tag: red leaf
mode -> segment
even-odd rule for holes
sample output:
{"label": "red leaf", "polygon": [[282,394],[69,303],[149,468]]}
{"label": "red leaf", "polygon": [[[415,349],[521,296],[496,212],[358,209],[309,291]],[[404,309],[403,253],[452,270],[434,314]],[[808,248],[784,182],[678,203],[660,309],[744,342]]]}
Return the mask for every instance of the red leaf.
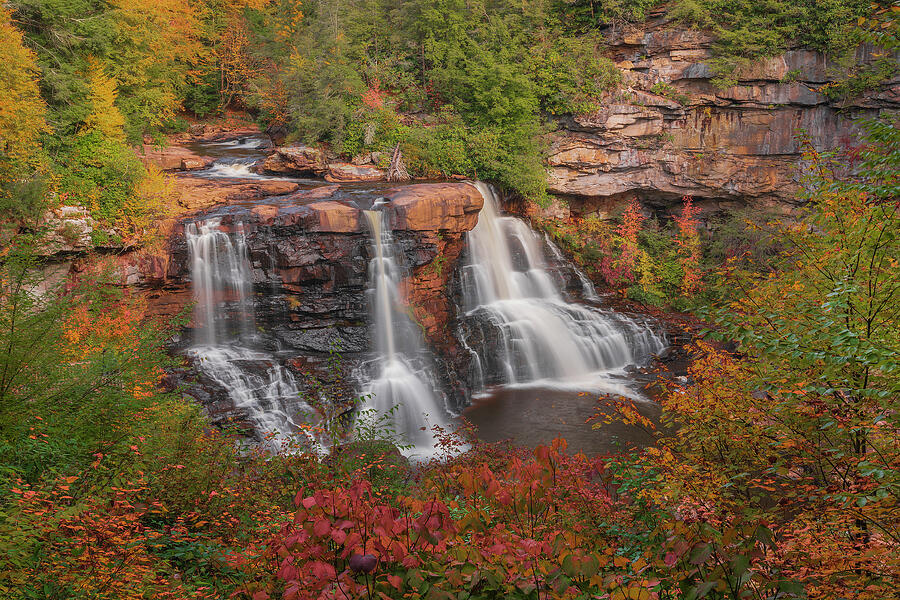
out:
{"label": "red leaf", "polygon": [[388,575],[387,579],[390,585],[400,592],[402,584],[402,579],[398,576],[394,575]]}
{"label": "red leaf", "polygon": [[331,532],[332,528],[331,522],[326,519],[320,519],[315,522],[313,529],[313,534],[318,537],[323,537],[327,535]]}
{"label": "red leaf", "polygon": [[331,580],[335,578],[336,574],[334,567],[331,564],[320,561],[312,561],[308,567],[311,574],[318,579],[323,580]]}

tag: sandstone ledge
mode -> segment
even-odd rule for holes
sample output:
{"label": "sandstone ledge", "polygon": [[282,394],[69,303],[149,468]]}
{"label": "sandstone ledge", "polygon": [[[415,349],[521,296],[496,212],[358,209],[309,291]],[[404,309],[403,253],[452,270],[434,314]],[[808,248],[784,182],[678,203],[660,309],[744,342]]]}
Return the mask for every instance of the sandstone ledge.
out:
{"label": "sandstone ledge", "polygon": [[216,205],[244,201],[248,201],[287,194],[297,191],[299,186],[296,182],[281,180],[211,179],[193,176],[181,176],[176,179],[176,203],[183,209],[190,211],[199,210]]}
{"label": "sandstone ledge", "polygon": [[428,231],[469,231],[477,224],[478,214],[483,206],[483,198],[475,186],[465,183],[435,183],[433,184],[414,184],[401,187],[386,193],[385,197],[390,201],[391,213],[391,227],[395,230]]}
{"label": "sandstone ledge", "polygon": [[[859,133],[855,118],[900,113],[900,74],[859,98],[834,103],[821,92],[821,88],[835,77],[834,68],[822,54],[797,48],[776,57],[760,59],[739,74],[737,85],[723,90],[712,85],[713,38],[710,34],[681,28],[657,11],[644,24],[626,31],[611,29],[602,32],[609,44],[607,54],[623,72],[623,87],[607,96],[595,114],[560,119],[549,157],[549,192],[568,199],[573,213],[606,215],[635,195],[645,206],[666,211],[678,205],[682,195],[693,195],[700,206],[749,205],[768,208],[777,205],[787,210],[798,203],[803,152],[796,132],[803,129],[816,149],[830,149],[855,142]],[[873,47],[864,45],[857,48],[857,59],[863,63],[873,60]]]}
{"label": "sandstone ledge", "polygon": [[[484,201],[476,187],[466,183],[449,182],[430,184],[411,184],[389,190],[383,195],[388,202],[383,208],[391,229],[395,231],[434,232],[466,232],[474,227]],[[358,233],[364,230],[362,211],[349,203],[341,200],[341,186],[335,184],[293,192],[272,202],[260,202],[244,211],[231,211],[231,220],[266,226],[298,228],[313,233]],[[236,192],[250,193],[254,190],[238,187]],[[378,192],[373,190],[372,195],[377,196]]]}

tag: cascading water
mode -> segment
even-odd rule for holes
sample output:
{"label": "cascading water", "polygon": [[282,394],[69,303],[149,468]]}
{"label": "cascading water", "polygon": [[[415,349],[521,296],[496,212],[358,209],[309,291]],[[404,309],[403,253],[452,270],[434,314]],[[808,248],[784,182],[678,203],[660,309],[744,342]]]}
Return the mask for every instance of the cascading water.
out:
{"label": "cascading water", "polygon": [[206,170],[198,173],[198,175],[213,179],[274,179],[277,177],[262,175],[251,170],[251,169],[258,159],[252,158],[225,158],[217,160],[213,165]]}
{"label": "cascading water", "polygon": [[464,317],[463,343],[469,348],[478,348],[478,368],[484,385],[544,382],[571,385],[583,384],[598,374],[614,372],[644,361],[665,348],[666,342],[648,327],[622,315],[565,301],[547,269],[541,238],[522,221],[516,218],[500,216],[497,201],[491,188],[480,182],[475,184],[485,199],[478,223],[467,237],[468,259],[462,270]]}
{"label": "cascading water", "polygon": [[[251,287],[245,235],[243,224],[237,223],[233,236],[221,230],[221,219],[211,219],[187,224],[185,230],[191,261],[191,271],[194,295],[196,300],[195,317],[197,324],[196,343],[215,347],[218,340],[228,336],[222,329],[231,323],[237,323],[241,334],[247,334],[252,327],[253,317],[249,299]],[[225,310],[220,310],[220,302],[231,301],[237,304],[238,312],[236,319],[226,320]]]}
{"label": "cascading water", "polygon": [[403,442],[412,446],[406,454],[422,457],[434,452],[434,438],[431,427],[445,424],[445,412],[440,405],[434,389],[433,380],[423,362],[423,350],[416,326],[403,311],[399,288],[400,280],[400,267],[390,230],[383,226],[381,211],[369,210],[364,212],[372,234],[374,253],[369,265],[369,290],[374,330],[375,348],[378,354],[372,378],[365,384],[363,411],[373,413],[374,419],[386,421]]}
{"label": "cascading water", "polygon": [[245,411],[259,434],[275,447],[285,442],[292,433],[303,430],[305,438],[319,451],[319,445],[301,425],[315,417],[312,409],[300,399],[300,387],[295,377],[270,354],[247,347],[253,344],[253,305],[250,292],[252,287],[245,232],[242,223],[235,224],[233,235],[222,229],[221,219],[208,219],[186,225],[185,232],[190,254],[194,295],[196,300],[195,315],[196,329],[195,344],[188,352],[195,360],[200,370],[225,390],[237,408]]}

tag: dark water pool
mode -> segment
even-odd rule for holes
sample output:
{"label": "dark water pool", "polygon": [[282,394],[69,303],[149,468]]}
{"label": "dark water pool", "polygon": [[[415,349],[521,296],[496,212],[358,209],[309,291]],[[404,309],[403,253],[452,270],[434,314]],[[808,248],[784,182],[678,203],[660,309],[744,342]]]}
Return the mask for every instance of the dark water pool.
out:
{"label": "dark water pool", "polygon": [[[462,415],[477,428],[479,438],[484,441],[493,442],[508,440],[518,446],[530,447],[551,442],[554,438],[561,437],[567,439],[569,453],[583,452],[589,455],[601,455],[651,445],[653,438],[651,433],[637,426],[626,425],[617,419],[607,425],[599,420],[588,421],[600,412],[615,417],[614,402],[596,392],[590,393],[538,387],[520,388],[498,388],[488,394],[473,400]],[[638,412],[658,424],[661,411],[661,407],[650,399],[633,402]],[[591,426],[595,423],[600,423],[596,429]]]}

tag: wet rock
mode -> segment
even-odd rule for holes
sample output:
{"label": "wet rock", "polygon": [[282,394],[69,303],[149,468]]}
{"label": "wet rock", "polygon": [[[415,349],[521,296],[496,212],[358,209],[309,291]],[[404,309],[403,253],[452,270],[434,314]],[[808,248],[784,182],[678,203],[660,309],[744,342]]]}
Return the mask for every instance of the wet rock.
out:
{"label": "wet rock", "polygon": [[[370,355],[368,280],[367,272],[372,250],[370,233],[360,222],[361,211],[343,200],[338,185],[291,191],[276,198],[257,198],[224,201],[229,206],[218,206],[208,212],[220,219],[222,229],[233,232],[240,222],[248,252],[253,289],[254,345],[265,350],[296,371],[312,370],[314,377],[321,378],[334,351],[341,355],[343,363],[359,368]],[[465,387],[457,373],[455,339],[450,328],[455,310],[449,283],[462,251],[466,232],[475,225],[483,200],[476,187],[463,183],[400,185],[387,192],[386,222],[391,224],[407,279],[403,283],[411,312],[438,355],[435,360],[451,367],[439,371],[450,374],[442,384],[455,396],[464,397]],[[199,211],[173,227],[164,257],[152,256],[128,263],[124,272],[128,282],[143,287],[155,315],[173,314],[192,301],[189,250],[184,234],[185,223],[204,218],[205,212]],[[200,196],[208,183],[215,190],[215,199],[271,192],[266,181],[203,180],[182,176],[184,193]],[[239,315],[243,306],[223,297],[219,304],[226,315]],[[230,409],[208,397],[211,412],[231,419]],[[182,344],[187,344],[195,337],[191,324],[183,331]],[[344,381],[354,381],[350,371],[344,370]],[[276,182],[296,186],[293,182]]]}
{"label": "wet rock", "polygon": [[306,205],[301,213],[303,217],[303,226],[309,231],[327,233],[352,233],[360,230],[360,211],[353,207],[334,201],[323,200]]}
{"label": "wet rock", "polygon": [[391,204],[391,229],[396,230],[423,231],[452,231],[459,232],[471,230],[477,222],[477,216],[483,205],[483,199],[476,187],[466,183],[438,183],[434,184],[414,184],[401,187],[384,194]]}
{"label": "wet rock", "polygon": [[294,201],[304,201],[322,199],[331,197],[340,189],[340,185],[335,184],[333,185],[326,185],[306,190],[302,190],[291,195],[289,200]]}
{"label": "wet rock", "polygon": [[221,204],[259,199],[286,194],[296,191],[299,187],[297,183],[284,180],[252,180],[212,179],[190,176],[185,176],[176,178],[175,195],[175,200],[179,206],[188,211],[198,210]]}
{"label": "wet rock", "polygon": [[170,138],[174,143],[199,142],[205,143],[216,142],[226,142],[251,137],[257,137],[261,135],[261,131],[255,124],[247,123],[236,126],[230,123],[217,124],[209,123],[198,123],[190,125],[187,132],[175,135]]}
{"label": "wet rock", "polygon": [[293,349],[300,351],[327,354],[331,352],[346,353],[358,353],[367,352],[369,345],[369,331],[367,327],[361,326],[332,326],[330,327],[314,328],[294,330],[280,330],[275,334],[279,339]]}

